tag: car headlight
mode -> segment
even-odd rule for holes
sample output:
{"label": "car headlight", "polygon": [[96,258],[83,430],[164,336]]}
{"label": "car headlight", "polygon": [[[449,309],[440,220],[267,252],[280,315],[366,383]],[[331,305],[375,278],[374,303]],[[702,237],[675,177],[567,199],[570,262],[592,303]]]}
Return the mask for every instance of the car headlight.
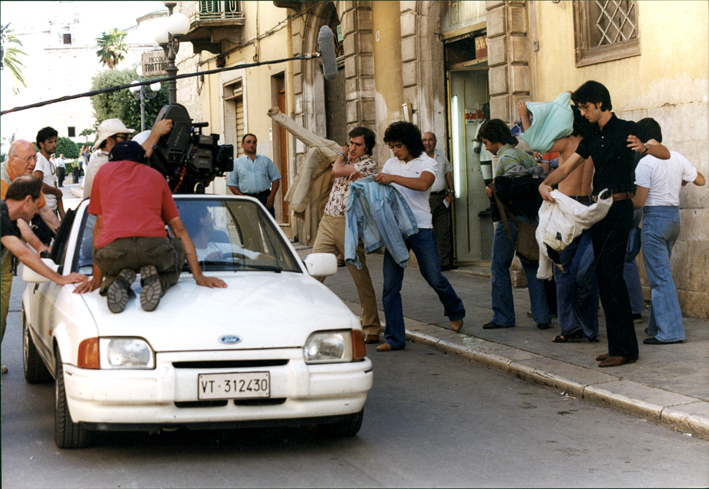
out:
{"label": "car headlight", "polygon": [[154,368],[154,354],[150,346],[145,340],[138,338],[100,338],[100,363],[102,369],[150,369]]}
{"label": "car headlight", "polygon": [[328,331],[313,333],[305,344],[304,353],[305,362],[311,364],[318,363],[351,362],[353,359],[352,330],[341,330],[339,331]]}

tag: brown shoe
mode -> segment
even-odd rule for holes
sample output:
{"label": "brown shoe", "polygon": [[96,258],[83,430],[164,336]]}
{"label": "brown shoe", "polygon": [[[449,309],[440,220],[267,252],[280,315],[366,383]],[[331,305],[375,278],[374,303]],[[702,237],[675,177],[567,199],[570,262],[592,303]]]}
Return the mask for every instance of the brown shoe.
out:
{"label": "brown shoe", "polygon": [[383,344],[378,346],[376,349],[377,351],[384,352],[392,351],[393,349],[391,345],[387,343],[383,343]]}
{"label": "brown shoe", "polygon": [[596,357],[596,361],[603,361],[610,357],[609,353],[604,353],[606,354],[599,355]]}
{"label": "brown shoe", "polygon": [[365,337],[365,343],[368,344],[374,344],[379,342],[379,335],[377,334],[367,334]]}
{"label": "brown shoe", "polygon": [[461,319],[459,320],[450,322],[451,329],[456,332],[458,332],[462,329],[463,325],[463,319]]}
{"label": "brown shoe", "polygon": [[608,356],[605,360],[601,361],[598,366],[602,368],[605,367],[611,367],[620,366],[625,364],[634,362],[635,360],[628,357],[612,356]]}

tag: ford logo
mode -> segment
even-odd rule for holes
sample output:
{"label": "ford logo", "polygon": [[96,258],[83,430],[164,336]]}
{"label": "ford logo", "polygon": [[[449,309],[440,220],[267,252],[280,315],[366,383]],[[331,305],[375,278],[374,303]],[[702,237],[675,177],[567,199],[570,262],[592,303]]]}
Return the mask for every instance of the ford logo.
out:
{"label": "ford logo", "polygon": [[234,335],[226,335],[219,338],[219,342],[225,344],[232,345],[230,344],[235,344],[241,342],[242,339],[238,336]]}

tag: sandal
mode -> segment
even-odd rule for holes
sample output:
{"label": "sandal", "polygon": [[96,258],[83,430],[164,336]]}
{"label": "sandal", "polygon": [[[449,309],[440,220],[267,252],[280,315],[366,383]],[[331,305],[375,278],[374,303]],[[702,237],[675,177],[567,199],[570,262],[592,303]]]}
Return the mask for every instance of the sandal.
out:
{"label": "sandal", "polygon": [[339,268],[346,266],[346,261],[345,263],[344,259],[338,259],[337,262],[338,269]]}
{"label": "sandal", "polygon": [[556,343],[576,342],[585,339],[585,337],[582,330],[578,330],[568,335],[558,335],[553,337],[552,341]]}

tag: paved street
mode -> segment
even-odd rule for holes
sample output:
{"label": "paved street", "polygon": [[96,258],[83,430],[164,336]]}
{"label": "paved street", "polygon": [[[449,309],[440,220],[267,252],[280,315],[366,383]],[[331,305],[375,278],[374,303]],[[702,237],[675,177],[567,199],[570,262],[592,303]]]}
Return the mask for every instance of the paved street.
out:
{"label": "paved street", "polygon": [[[374,363],[375,381],[365,409],[365,421],[358,436],[348,439],[321,439],[312,428],[155,433],[102,433],[91,448],[80,450],[58,450],[53,441],[54,385],[27,385],[22,376],[20,298],[25,285],[15,278],[6,340],[2,346],[2,360],[11,371],[2,378],[2,487],[368,487],[500,486],[519,487],[644,487],[707,486],[709,482],[709,442],[643,419],[601,407],[560,392],[531,385],[510,375],[411,342],[403,352],[377,353],[374,345],[368,345],[368,352]],[[432,292],[421,286],[417,269],[407,269],[404,291],[405,314],[446,328]],[[489,297],[475,283],[485,280],[450,272],[448,274],[469,308],[465,328],[480,336],[478,323],[489,308]],[[529,328],[524,319],[504,341],[530,350],[550,348],[532,340],[532,334],[549,335]],[[356,296],[346,269],[341,269],[326,282],[356,310]],[[380,255],[370,255],[376,290],[381,290]],[[578,350],[556,353],[562,358],[602,347],[581,344],[567,345]],[[627,371],[631,378],[658,373],[649,364],[642,372]],[[519,310],[524,310],[526,291],[514,290]],[[73,207],[80,199],[73,198],[67,186],[65,207]],[[689,396],[697,388],[687,381],[678,388]]]}
{"label": "paved street", "polygon": [[367,351],[374,362],[375,382],[366,405],[364,427],[355,439],[322,440],[310,429],[247,430],[163,433],[159,435],[115,433],[99,436],[94,447],[82,450],[58,450],[53,441],[53,385],[27,385],[22,375],[20,313],[21,282],[16,278],[7,334],[2,346],[2,360],[11,370],[2,379],[2,488],[37,487],[393,487],[475,486],[560,487],[639,486],[643,487],[706,486],[709,482],[709,443],[662,426],[525,383],[508,375],[411,343],[404,352],[381,354],[370,344]]}

